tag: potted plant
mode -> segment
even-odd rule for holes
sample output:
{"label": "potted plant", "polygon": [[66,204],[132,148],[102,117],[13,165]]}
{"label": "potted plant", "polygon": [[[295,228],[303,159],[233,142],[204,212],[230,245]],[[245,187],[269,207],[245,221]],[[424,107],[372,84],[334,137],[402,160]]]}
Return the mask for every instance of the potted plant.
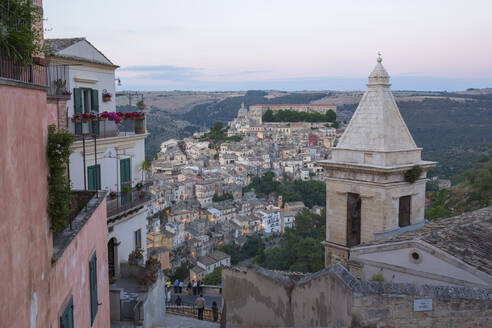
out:
{"label": "potted plant", "polygon": [[72,121],[75,123],[81,123],[82,121],[82,115],[79,113],[75,113],[72,117]]}
{"label": "potted plant", "polygon": [[134,114],[132,113],[125,113],[124,116],[126,120],[133,120],[134,118]]}
{"label": "potted plant", "polygon": [[129,185],[125,185],[122,189],[122,193],[126,195],[128,195],[131,191],[131,187]]}
{"label": "potted plant", "polygon": [[62,90],[61,94],[65,96],[71,96],[72,94],[72,92],[68,90],[64,89],[65,90]]}
{"label": "potted plant", "polygon": [[96,112],[90,112],[89,115],[89,119],[92,120],[98,120],[98,113]]}
{"label": "potted plant", "polygon": [[108,119],[109,117],[109,113],[106,111],[104,111],[104,112],[100,114],[99,119],[99,120],[104,121]]}
{"label": "potted plant", "polygon": [[107,102],[111,100],[112,96],[112,94],[106,91],[108,90],[104,89],[102,93],[102,98],[103,102]]}
{"label": "potted plant", "polygon": [[129,263],[135,265],[143,266],[143,249],[141,248],[136,248],[136,249],[132,251],[129,255],[128,260]]}
{"label": "potted plant", "polygon": [[55,89],[55,94],[58,95],[62,95],[61,90],[65,88],[66,84],[66,80],[58,79],[57,79],[53,81],[53,86],[54,84],[56,91]]}
{"label": "potted plant", "polygon": [[113,200],[117,198],[117,193],[113,191],[111,191],[109,195],[111,200]]}
{"label": "potted plant", "polygon": [[143,101],[144,100],[141,100],[137,102],[136,106],[140,109],[142,110],[145,109],[146,105]]}
{"label": "potted plant", "polygon": [[140,182],[136,184],[136,186],[137,190],[141,191],[143,188],[143,184]]}
{"label": "potted plant", "polygon": [[82,116],[82,121],[83,123],[87,123],[89,119],[89,114],[85,113],[83,113]]}

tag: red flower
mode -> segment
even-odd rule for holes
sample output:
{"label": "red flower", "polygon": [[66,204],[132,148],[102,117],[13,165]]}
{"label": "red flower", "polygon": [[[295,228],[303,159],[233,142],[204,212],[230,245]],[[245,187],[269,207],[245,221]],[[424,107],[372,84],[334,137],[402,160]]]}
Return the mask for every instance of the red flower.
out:
{"label": "red flower", "polygon": [[89,114],[85,113],[83,113],[82,116],[84,118],[89,118]]}
{"label": "red flower", "polygon": [[101,117],[107,118],[108,116],[109,118],[109,115],[107,111],[106,111],[102,113],[101,112]]}

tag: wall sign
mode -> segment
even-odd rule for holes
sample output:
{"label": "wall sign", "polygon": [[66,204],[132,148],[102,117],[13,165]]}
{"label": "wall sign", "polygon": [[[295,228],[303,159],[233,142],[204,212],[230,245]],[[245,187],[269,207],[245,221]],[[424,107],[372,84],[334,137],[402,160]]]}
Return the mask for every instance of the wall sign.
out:
{"label": "wall sign", "polygon": [[421,311],[432,311],[432,299],[415,299],[414,302],[414,312]]}

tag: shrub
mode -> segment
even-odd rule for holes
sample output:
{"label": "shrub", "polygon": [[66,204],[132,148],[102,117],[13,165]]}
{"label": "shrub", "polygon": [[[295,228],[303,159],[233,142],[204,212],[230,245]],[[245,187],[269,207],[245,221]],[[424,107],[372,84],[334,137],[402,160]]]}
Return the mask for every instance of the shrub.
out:
{"label": "shrub", "polygon": [[411,183],[411,184],[418,180],[422,172],[422,168],[420,166],[416,165],[409,169],[411,170],[406,171],[404,175],[405,181]]}
{"label": "shrub", "polygon": [[63,230],[67,225],[66,217],[70,214],[71,189],[69,181],[65,175],[71,152],[71,146],[74,140],[72,136],[66,131],[61,131],[57,132],[54,125],[48,126],[48,142],[47,147],[48,169],[48,215],[51,221],[51,229],[56,232]]}
{"label": "shrub", "polygon": [[379,282],[384,282],[386,281],[384,276],[383,276],[381,272],[378,273],[373,275],[370,280],[372,281]]}

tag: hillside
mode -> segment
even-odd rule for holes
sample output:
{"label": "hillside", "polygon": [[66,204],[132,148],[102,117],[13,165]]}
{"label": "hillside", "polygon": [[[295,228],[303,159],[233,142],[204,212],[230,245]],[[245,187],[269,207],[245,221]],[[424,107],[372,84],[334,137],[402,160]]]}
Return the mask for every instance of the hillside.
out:
{"label": "hillside", "polygon": [[426,210],[426,219],[432,219],[454,215],[492,205],[492,150],[485,154],[474,164],[472,168],[465,171],[462,175],[462,182],[448,189],[444,189],[438,192],[430,192],[426,195],[432,200],[432,207]]}
{"label": "hillside", "polygon": [[[455,182],[459,181],[460,174],[478,160],[483,152],[492,149],[492,89],[471,89],[453,93],[442,92],[398,91],[393,92],[401,112],[418,146],[424,148],[423,159],[439,161],[439,165],[431,171],[431,175],[438,175],[443,178],[451,178]],[[298,92],[292,93],[268,90],[268,91],[230,92],[143,92],[144,99],[150,109],[148,120],[148,129],[151,135],[147,140],[146,154],[148,158],[159,151],[160,143],[170,138],[182,138],[191,135],[195,132],[205,130],[217,121],[226,122],[231,120],[236,116],[242,102],[247,106],[260,103],[328,103],[337,105],[337,120],[348,122],[353,114],[362,95],[362,91],[341,92],[335,91],[313,92]],[[117,97],[118,110],[125,109],[124,105],[128,103],[128,97]]]}

